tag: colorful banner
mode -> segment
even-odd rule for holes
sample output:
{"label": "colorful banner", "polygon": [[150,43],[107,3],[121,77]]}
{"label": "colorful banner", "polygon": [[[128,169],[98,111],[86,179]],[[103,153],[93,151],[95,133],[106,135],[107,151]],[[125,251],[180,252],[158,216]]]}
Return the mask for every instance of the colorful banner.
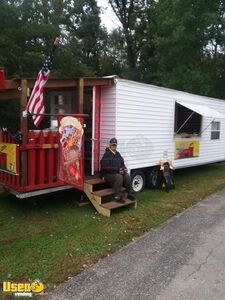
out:
{"label": "colorful banner", "polygon": [[16,144],[6,143],[0,143],[0,170],[15,174],[17,174],[17,146]]}
{"label": "colorful banner", "polygon": [[176,141],[175,144],[175,159],[181,159],[195,157],[199,157],[199,141],[195,141],[191,140],[189,141]]}
{"label": "colorful banner", "polygon": [[79,189],[83,190],[84,179],[83,168],[84,164],[83,159],[83,117],[77,117],[69,115],[70,116],[58,116],[59,132],[59,149],[58,153],[59,155],[58,162],[59,160],[58,176],[59,180],[60,180]]}

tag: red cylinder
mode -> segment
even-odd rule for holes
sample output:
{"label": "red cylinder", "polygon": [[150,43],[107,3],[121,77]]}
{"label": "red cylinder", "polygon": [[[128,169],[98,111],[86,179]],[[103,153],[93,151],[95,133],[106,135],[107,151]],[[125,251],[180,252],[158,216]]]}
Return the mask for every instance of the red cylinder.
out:
{"label": "red cylinder", "polygon": [[2,90],[6,88],[6,84],[4,70],[2,69],[0,69],[0,90]]}

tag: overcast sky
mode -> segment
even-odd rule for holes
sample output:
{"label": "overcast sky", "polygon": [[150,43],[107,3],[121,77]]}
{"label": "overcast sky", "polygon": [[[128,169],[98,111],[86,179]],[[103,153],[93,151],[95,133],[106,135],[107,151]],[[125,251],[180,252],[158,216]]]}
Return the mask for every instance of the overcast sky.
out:
{"label": "overcast sky", "polygon": [[109,5],[107,0],[97,0],[98,6],[101,7],[102,13],[101,15],[102,23],[107,29],[109,31],[110,31],[115,28],[117,28],[120,24],[118,20],[112,10],[110,5]]}

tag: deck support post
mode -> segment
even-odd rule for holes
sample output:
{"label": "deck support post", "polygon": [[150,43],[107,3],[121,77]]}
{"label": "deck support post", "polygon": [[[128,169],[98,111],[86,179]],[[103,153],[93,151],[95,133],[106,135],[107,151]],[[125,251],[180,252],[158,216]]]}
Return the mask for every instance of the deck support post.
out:
{"label": "deck support post", "polygon": [[[22,134],[22,145],[26,145],[27,143],[27,137],[28,133],[27,126],[28,124],[27,117],[23,116],[23,112],[26,111],[27,101],[28,88],[28,84],[26,79],[22,79],[24,80],[21,80],[21,87],[20,106],[20,123],[21,125],[20,130]],[[22,186],[26,186],[27,184],[27,153],[26,151],[22,151],[21,154],[21,184]]]}
{"label": "deck support post", "polygon": [[78,107],[78,112],[79,114],[83,114],[83,110],[84,94],[84,80],[83,78],[79,78],[78,83],[78,102],[79,100]]}

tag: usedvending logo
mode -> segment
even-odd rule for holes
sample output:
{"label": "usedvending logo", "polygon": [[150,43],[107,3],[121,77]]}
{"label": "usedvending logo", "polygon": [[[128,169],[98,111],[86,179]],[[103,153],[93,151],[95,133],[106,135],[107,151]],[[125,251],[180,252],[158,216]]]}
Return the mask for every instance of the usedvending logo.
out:
{"label": "usedvending logo", "polygon": [[4,281],[3,284],[3,292],[6,293],[12,293],[16,296],[20,296],[19,297],[23,296],[27,297],[31,297],[35,294],[37,294],[43,292],[44,288],[44,284],[39,280],[35,280],[31,283],[17,283],[8,281]]}

